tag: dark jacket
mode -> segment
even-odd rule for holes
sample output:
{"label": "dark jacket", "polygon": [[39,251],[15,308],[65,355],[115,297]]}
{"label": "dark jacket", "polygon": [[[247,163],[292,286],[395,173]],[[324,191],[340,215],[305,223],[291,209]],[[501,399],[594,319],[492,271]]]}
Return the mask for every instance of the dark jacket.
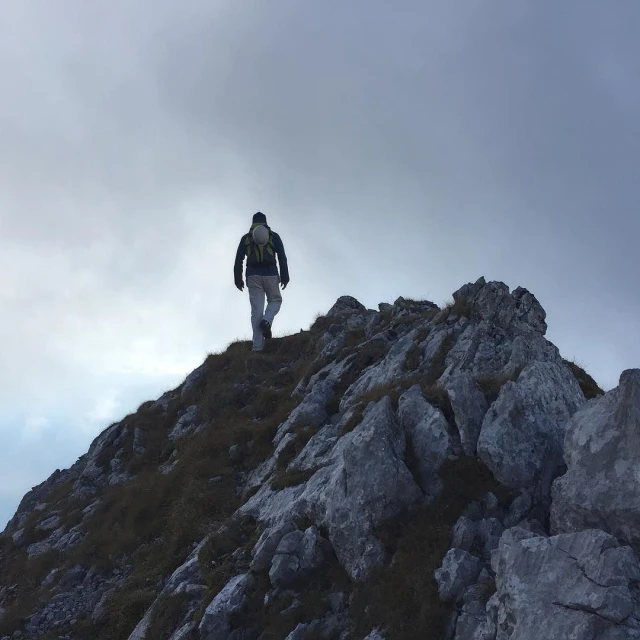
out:
{"label": "dark jacket", "polygon": [[[272,232],[273,236],[273,245],[274,251],[277,257],[277,262],[280,268],[280,273],[278,273],[278,267],[274,262],[257,263],[254,259],[248,259],[246,268],[245,279],[252,275],[271,276],[280,276],[281,283],[286,284],[289,282],[289,276],[287,260],[283,243],[278,233]],[[241,239],[237,251],[234,266],[234,279],[236,284],[242,282],[242,270],[244,259],[247,257],[246,252],[246,246],[247,238],[251,238],[251,233],[247,233]]]}

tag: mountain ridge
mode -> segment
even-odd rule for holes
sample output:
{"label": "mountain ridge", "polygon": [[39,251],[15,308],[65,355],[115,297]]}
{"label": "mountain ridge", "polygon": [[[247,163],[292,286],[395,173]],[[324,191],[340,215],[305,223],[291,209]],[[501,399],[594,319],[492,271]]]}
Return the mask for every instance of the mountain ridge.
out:
{"label": "mountain ridge", "polygon": [[[546,314],[533,293],[482,279],[459,288],[448,306],[401,298],[372,311],[345,295],[307,331],[269,341],[270,353],[252,355],[244,343],[234,343],[223,353],[210,355],[182,384],[105,429],[70,469],[58,471],[26,495],[1,537],[0,632],[11,638],[170,640],[346,638],[416,638],[424,636],[476,640],[527,639],[529,609],[556,616],[549,635],[579,626],[587,639],[608,632],[611,638],[640,637],[640,615],[636,621],[636,538],[622,504],[617,505],[615,530],[608,531],[596,505],[580,494],[574,476],[583,485],[602,460],[581,454],[582,431],[602,422],[610,440],[633,437],[636,374],[624,372],[620,388],[605,394],[585,371],[564,359],[546,337]],[[559,571],[558,555],[590,548],[602,558],[617,556],[599,595],[590,582],[572,595],[538,593],[522,567],[522,550],[534,544],[543,565]],[[582,565],[577,559],[555,581],[568,584]],[[521,602],[508,579],[520,574]],[[636,482],[628,473],[624,478],[630,496]]]}

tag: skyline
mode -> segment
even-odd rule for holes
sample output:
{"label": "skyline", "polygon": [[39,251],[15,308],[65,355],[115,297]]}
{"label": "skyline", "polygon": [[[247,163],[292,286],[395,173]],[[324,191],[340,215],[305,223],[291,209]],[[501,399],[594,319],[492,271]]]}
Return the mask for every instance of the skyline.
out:
{"label": "skyline", "polygon": [[5,339],[0,368],[0,470],[0,519],[9,519],[23,494],[59,467],[69,467],[102,429],[178,383],[211,352],[249,334],[249,302],[233,287],[232,268],[237,243],[257,210],[263,211],[285,243],[292,277],[273,331],[278,335],[299,331],[346,293],[370,308],[404,295],[444,304],[458,287],[481,276],[531,290],[547,311],[548,337],[567,358],[576,359],[606,390],[615,386],[622,370],[639,365],[637,274],[639,270],[640,84],[639,5],[586,2],[562,5],[545,0],[532,6],[470,1],[463,10],[443,0],[401,3],[280,0],[276,3],[187,0],[183,3],[61,0],[55,7],[43,0],[8,1],[0,29],[0,67],[6,88],[0,107],[0,329]]}

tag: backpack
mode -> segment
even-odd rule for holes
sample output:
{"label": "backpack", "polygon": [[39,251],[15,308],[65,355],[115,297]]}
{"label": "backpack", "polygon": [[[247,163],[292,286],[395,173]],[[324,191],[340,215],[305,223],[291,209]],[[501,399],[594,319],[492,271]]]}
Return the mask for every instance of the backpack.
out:
{"label": "backpack", "polygon": [[250,266],[267,266],[276,265],[276,256],[274,246],[274,234],[268,226],[269,232],[269,239],[266,245],[262,246],[258,245],[254,240],[251,232],[245,236],[245,251],[247,258],[247,264]]}

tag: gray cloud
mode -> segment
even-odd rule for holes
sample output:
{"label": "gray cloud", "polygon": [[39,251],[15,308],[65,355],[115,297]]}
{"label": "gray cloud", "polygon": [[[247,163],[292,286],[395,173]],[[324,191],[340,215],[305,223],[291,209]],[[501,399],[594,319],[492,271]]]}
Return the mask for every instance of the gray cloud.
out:
{"label": "gray cloud", "polygon": [[[0,106],[0,330],[7,339],[0,362],[0,401],[9,408],[1,430],[7,442],[49,415],[51,426],[32,436],[52,454],[45,462],[22,448],[23,468],[42,469],[42,476],[80,454],[88,436],[180,378],[207,353],[248,334],[247,302],[231,285],[231,264],[238,239],[256,209],[265,211],[286,242],[293,274],[277,329],[296,332],[343,293],[354,294],[369,306],[404,294],[445,302],[459,285],[483,275],[532,289],[549,312],[550,336],[567,356],[579,359],[607,389],[616,384],[620,370],[640,362],[636,325],[640,307],[636,293],[640,138],[640,54],[636,36],[640,7],[633,5],[485,2],[417,2],[280,0],[276,2],[101,2],[17,0],[4,7],[0,33],[0,69],[4,93]],[[72,436],[54,440],[59,430]]]}

